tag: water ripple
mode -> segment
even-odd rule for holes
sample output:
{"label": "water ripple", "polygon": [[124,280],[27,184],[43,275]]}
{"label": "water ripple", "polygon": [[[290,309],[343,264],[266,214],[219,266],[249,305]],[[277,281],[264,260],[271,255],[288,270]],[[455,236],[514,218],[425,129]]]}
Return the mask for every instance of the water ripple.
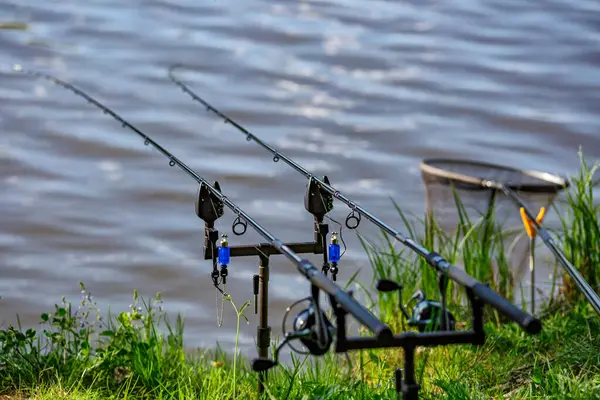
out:
{"label": "water ripple", "polygon": [[[190,345],[214,345],[213,336],[231,344],[235,325],[216,329],[209,260],[203,258],[204,225],[193,212],[198,185],[156,151],[142,145],[143,140],[80,99],[48,82],[15,75],[8,70],[14,62],[49,72],[79,85],[149,134],[209,181],[219,181],[225,194],[283,240],[311,240],[314,220],[302,207],[307,180],[269,155],[169,83],[166,70],[172,63],[191,63],[197,71],[180,71],[180,76],[210,102],[319,176],[326,173],[335,185],[381,218],[401,226],[401,220],[388,198],[397,199],[404,211],[419,215],[425,207],[418,163],[424,157],[462,157],[561,173],[574,172],[578,166],[576,151],[580,144],[591,161],[599,157],[600,52],[600,6],[597,1],[529,3],[514,0],[485,2],[304,0],[299,2],[156,0],[51,3],[33,0],[26,3],[2,2],[0,14],[28,25],[27,31],[3,31],[0,41],[4,57],[0,74],[0,204],[1,293],[6,314],[21,313],[25,324],[35,324],[40,305],[78,291],[78,280],[88,281],[98,296],[115,307],[128,306],[130,290],[137,288],[146,295],[163,290],[169,310],[185,312]],[[273,263],[270,315],[275,326],[289,301],[306,294],[308,287],[289,262],[278,256]],[[252,297],[250,282],[259,260],[241,257],[232,261],[231,290],[240,302]],[[371,280],[357,235],[346,233],[349,249],[340,272],[341,283],[361,267],[361,280]],[[250,230],[242,237],[231,235],[232,213],[228,210],[217,226],[237,244],[259,243],[265,239]],[[247,352],[252,352],[256,318],[252,315],[241,336]],[[333,217],[344,220],[348,208],[337,202]],[[364,222],[359,231],[366,236],[379,234],[377,229]],[[318,265],[319,255],[307,255]]]}

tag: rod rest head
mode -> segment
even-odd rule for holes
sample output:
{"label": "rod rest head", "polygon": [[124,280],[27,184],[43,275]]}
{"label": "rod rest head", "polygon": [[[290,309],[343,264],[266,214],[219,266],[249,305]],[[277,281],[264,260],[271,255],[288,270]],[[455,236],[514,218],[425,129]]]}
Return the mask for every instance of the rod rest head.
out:
{"label": "rod rest head", "polygon": [[[313,215],[320,221],[322,221],[323,217],[333,209],[333,197],[331,193],[321,188],[315,179],[310,178],[304,198],[304,205],[306,210]],[[330,183],[328,178],[324,175],[323,182],[329,185]]]}
{"label": "rod rest head", "polygon": [[[200,184],[195,204],[195,209],[196,215],[206,223],[212,226],[217,219],[223,216],[224,212],[224,202],[213,193],[204,184]],[[215,180],[214,187],[218,192],[222,192],[219,183]]]}

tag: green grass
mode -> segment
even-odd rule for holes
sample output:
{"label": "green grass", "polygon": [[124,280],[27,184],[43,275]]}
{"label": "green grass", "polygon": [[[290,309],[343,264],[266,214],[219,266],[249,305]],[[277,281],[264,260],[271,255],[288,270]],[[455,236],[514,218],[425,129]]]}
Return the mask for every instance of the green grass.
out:
{"label": "green grass", "polygon": [[[600,206],[594,200],[594,189],[599,181],[595,174],[599,166],[595,164],[591,167],[586,163],[580,149],[580,170],[578,176],[570,178],[571,189],[559,206],[559,215],[561,215],[562,227],[561,244],[567,257],[579,270],[591,287],[596,288],[600,287],[600,223],[599,218]],[[583,297],[570,277],[564,276],[564,285],[562,293],[567,300],[575,301]]]}
{"label": "green grass", "polygon": [[[256,399],[257,376],[249,368],[249,361],[240,356],[237,348],[189,351],[183,341],[184,322],[179,315],[172,322],[163,311],[160,296],[145,300],[134,293],[131,309],[104,317],[82,283],[80,302],[73,303],[64,298],[52,311],[41,315],[41,327],[36,330],[11,327],[0,331],[0,400],[25,398],[42,399]],[[539,313],[543,323],[542,334],[531,336],[486,307],[485,312],[486,344],[482,346],[458,345],[417,350],[417,381],[422,385],[421,398],[460,399],[600,399],[600,320],[567,277],[559,277],[563,287],[558,297],[550,297]],[[290,364],[269,371],[266,399],[396,399],[392,372],[403,362],[401,349],[351,351],[348,358],[331,352],[322,357],[294,356]],[[490,214],[471,222],[457,199],[460,222],[454,234],[443,233],[433,218],[410,219],[397,208],[405,222],[406,233],[431,249],[435,249],[452,262],[460,262],[468,272],[509,299],[515,299],[514,280],[508,267],[503,240],[506,233]],[[562,220],[562,229],[556,234],[568,257],[592,286],[597,287],[600,276],[600,223],[592,189],[597,181],[594,176],[597,166],[590,167],[582,161],[580,174],[571,178],[571,189],[556,209]],[[402,282],[404,286],[404,303],[416,288],[422,288],[431,297],[438,296],[437,277],[433,270],[413,254],[384,235],[379,245],[363,241],[374,271],[374,279],[387,278]],[[360,285],[372,301],[372,309],[398,333],[408,329],[397,308],[397,297],[376,292],[363,281]],[[463,289],[449,285],[449,309],[462,321],[469,321]],[[238,333],[248,303],[238,306],[232,303],[238,315]],[[460,323],[459,328],[464,329],[469,323]]]}

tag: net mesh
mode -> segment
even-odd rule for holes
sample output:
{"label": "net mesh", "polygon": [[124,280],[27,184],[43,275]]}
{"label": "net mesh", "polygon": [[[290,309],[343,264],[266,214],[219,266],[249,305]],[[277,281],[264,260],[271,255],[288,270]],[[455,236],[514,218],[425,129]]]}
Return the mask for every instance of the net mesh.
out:
{"label": "net mesh", "polygon": [[[535,215],[541,207],[545,207],[549,215],[553,203],[559,194],[568,184],[566,180],[558,176],[537,171],[529,171],[475,161],[440,159],[426,159],[421,162],[421,171],[426,193],[426,212],[443,232],[449,235],[456,235],[460,221],[468,219],[472,225],[478,223],[482,226],[491,221],[490,229],[478,229],[476,235],[490,235],[491,229],[498,228],[502,231],[502,246],[498,246],[491,253],[492,260],[497,259],[502,251],[516,285],[530,286],[528,257],[530,246],[530,241],[525,232],[520,215],[519,209],[510,198],[500,191],[483,186],[481,180],[492,180],[507,186],[515,191]],[[536,284],[545,278],[545,282],[540,282],[541,286],[548,281],[548,275],[536,272]],[[536,259],[540,250],[536,247]],[[536,260],[536,271],[540,263]]]}

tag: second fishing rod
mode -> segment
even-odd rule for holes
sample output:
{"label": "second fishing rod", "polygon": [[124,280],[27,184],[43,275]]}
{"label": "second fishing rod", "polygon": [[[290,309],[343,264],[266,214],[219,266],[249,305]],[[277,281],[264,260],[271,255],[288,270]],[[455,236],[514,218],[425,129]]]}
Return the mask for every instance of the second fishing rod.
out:
{"label": "second fishing rod", "polygon": [[[273,162],[281,160],[303,175],[312,182],[316,182],[322,189],[328,192],[335,198],[346,204],[351,210],[346,219],[346,226],[350,229],[357,228],[363,216],[377,226],[393,236],[397,240],[415,252],[420,256],[441,275],[445,275],[454,281],[471,289],[475,295],[491,305],[504,315],[517,323],[529,333],[538,333],[541,329],[540,321],[517,307],[483,283],[478,281],[459,268],[453,265],[435,251],[430,251],[415,241],[401,233],[343,194],[338,190],[268,144],[220,111],[198,95],[179,79],[175,75],[175,70],[180,69],[194,70],[192,68],[178,64],[169,68],[169,77],[185,93],[205,107],[207,111],[211,111],[243,133],[248,141],[253,141],[268,151],[273,154]],[[442,298],[446,297],[442,294]]]}

